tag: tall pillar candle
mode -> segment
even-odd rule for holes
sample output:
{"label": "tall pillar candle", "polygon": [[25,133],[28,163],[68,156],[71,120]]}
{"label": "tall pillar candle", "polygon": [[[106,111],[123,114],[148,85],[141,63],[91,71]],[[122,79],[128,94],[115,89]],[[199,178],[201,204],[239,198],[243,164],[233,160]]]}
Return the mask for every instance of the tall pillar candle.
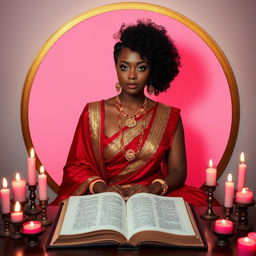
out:
{"label": "tall pillar candle", "polygon": [[32,185],[36,185],[36,161],[34,149],[32,148],[30,152],[30,156],[29,156],[27,161],[28,171],[28,184],[32,186]]}
{"label": "tall pillar candle", "polygon": [[48,199],[47,192],[47,174],[46,176],[44,168],[42,165],[40,168],[40,174],[38,176],[39,193],[39,200],[46,200]]}
{"label": "tall pillar candle", "polygon": [[22,202],[26,201],[26,183],[25,179],[21,179],[19,174],[17,171],[16,176],[16,178],[12,180],[12,185],[13,197],[14,201],[18,201]]}
{"label": "tall pillar candle", "polygon": [[210,158],[209,162],[209,166],[206,169],[206,185],[209,186],[216,186],[216,180],[217,170],[214,166],[213,168],[213,162]]}
{"label": "tall pillar candle", "polygon": [[246,173],[247,169],[247,165],[245,163],[245,157],[243,151],[240,156],[240,162],[238,168],[238,177],[237,186],[237,190],[240,191],[245,187]]}
{"label": "tall pillar candle", "polygon": [[234,182],[232,182],[232,175],[231,172],[228,176],[227,182],[225,184],[225,194],[224,207],[228,208],[232,208],[233,206],[234,190]]}
{"label": "tall pillar candle", "polygon": [[10,189],[8,188],[8,184],[6,178],[3,178],[3,187],[0,192],[1,194],[2,211],[2,214],[6,214],[10,213]]}

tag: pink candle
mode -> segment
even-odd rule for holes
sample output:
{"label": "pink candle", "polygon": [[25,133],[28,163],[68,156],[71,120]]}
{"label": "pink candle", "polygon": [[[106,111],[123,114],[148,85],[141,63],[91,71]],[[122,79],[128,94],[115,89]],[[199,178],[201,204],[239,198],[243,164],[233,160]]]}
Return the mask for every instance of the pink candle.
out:
{"label": "pink candle", "polygon": [[236,194],[236,202],[239,203],[243,204],[247,204],[252,202],[254,198],[253,192],[249,190],[247,189],[249,188],[243,188],[242,191],[238,191]]}
{"label": "pink candle", "polygon": [[254,240],[255,242],[256,240],[256,232],[250,232],[248,235],[248,237]]}
{"label": "pink candle", "polygon": [[47,177],[45,173],[44,172],[44,168],[42,165],[40,168],[40,174],[38,176],[39,193],[39,200],[46,200],[48,199],[47,192]]}
{"label": "pink candle", "polygon": [[225,194],[224,207],[231,208],[233,205],[234,189],[234,182],[232,182],[232,174],[229,174],[228,177],[227,182],[225,184]]}
{"label": "pink candle", "polygon": [[239,191],[243,190],[242,189],[245,185],[246,173],[247,165],[244,163],[245,159],[244,153],[242,152],[240,156],[240,162],[238,168],[238,173],[237,190]]}
{"label": "pink candle", "polygon": [[5,214],[10,213],[10,190],[11,189],[7,188],[8,184],[6,178],[3,178],[3,187],[0,192],[1,194],[2,211],[2,214]]}
{"label": "pink candle", "polygon": [[22,222],[23,220],[23,211],[21,211],[21,206],[19,201],[18,200],[15,204],[14,208],[14,212],[11,212],[11,220],[13,223]]}
{"label": "pink candle", "polygon": [[33,234],[38,233],[42,231],[42,226],[41,222],[37,221],[31,221],[23,223],[23,227],[22,229],[23,233],[28,234]]}
{"label": "pink candle", "polygon": [[231,234],[233,231],[233,222],[229,220],[223,219],[218,219],[217,221],[216,219],[214,226],[214,230],[216,233],[225,234]]}
{"label": "pink candle", "polygon": [[247,237],[242,237],[237,240],[237,248],[238,256],[255,256],[256,248],[256,242],[254,240]]}
{"label": "pink candle", "polygon": [[216,184],[216,179],[217,169],[213,167],[213,163],[211,159],[209,161],[209,166],[210,167],[206,168],[206,185],[209,186],[215,186]]}
{"label": "pink candle", "polygon": [[32,148],[30,152],[30,158],[29,156],[27,162],[28,168],[28,184],[31,185],[36,185],[36,162],[34,149]]}
{"label": "pink candle", "polygon": [[19,201],[21,202],[26,201],[26,181],[23,179],[21,179],[19,174],[17,171],[16,176],[16,180],[15,178],[12,182],[12,186],[13,194],[14,201]]}

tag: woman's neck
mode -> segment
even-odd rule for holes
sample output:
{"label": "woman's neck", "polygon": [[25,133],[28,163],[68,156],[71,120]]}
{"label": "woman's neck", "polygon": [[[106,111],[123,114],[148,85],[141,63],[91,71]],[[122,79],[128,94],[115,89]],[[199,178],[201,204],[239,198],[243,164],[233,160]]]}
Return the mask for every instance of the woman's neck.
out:
{"label": "woman's neck", "polygon": [[132,95],[124,94],[120,93],[118,96],[123,106],[131,109],[135,109],[141,107],[145,100],[145,96],[144,94],[138,95]]}

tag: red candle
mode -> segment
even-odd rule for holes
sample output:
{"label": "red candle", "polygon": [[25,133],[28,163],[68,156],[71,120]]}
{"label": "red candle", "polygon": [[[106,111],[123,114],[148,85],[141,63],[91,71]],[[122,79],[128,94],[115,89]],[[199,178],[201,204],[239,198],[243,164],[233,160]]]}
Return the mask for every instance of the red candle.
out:
{"label": "red candle", "polygon": [[246,173],[247,165],[244,163],[245,159],[245,158],[243,151],[240,156],[240,162],[238,168],[238,177],[237,190],[239,191],[243,190],[242,189],[245,185]]}
{"label": "red candle", "polygon": [[237,248],[238,256],[255,256],[256,248],[256,242],[252,239],[248,237],[242,237],[237,240]]}
{"label": "red candle", "polygon": [[232,221],[224,219],[218,219],[217,221],[216,219],[214,226],[214,230],[216,233],[225,234],[231,234],[233,231],[233,226],[234,226]]}
{"label": "red candle", "polygon": [[211,158],[209,161],[209,166],[210,167],[206,168],[206,185],[209,186],[215,186],[216,184],[216,179],[217,169],[213,167],[213,162]]}
{"label": "red candle", "polygon": [[19,201],[18,200],[15,204],[14,208],[14,212],[11,212],[11,220],[13,223],[22,222],[23,220],[23,211],[21,211],[21,205]]}
{"label": "red candle", "polygon": [[255,242],[256,240],[256,232],[250,232],[248,235],[248,237],[254,240]]}
{"label": "red candle", "polygon": [[48,199],[47,192],[47,177],[45,173],[44,172],[44,168],[42,165],[40,168],[40,174],[38,176],[39,193],[39,200],[46,200]]}
{"label": "red candle", "polygon": [[8,184],[6,178],[3,178],[3,187],[0,192],[1,194],[2,210],[2,214],[5,214],[10,213],[10,190],[11,189],[7,188]]}
{"label": "red candle", "polygon": [[31,185],[36,185],[36,162],[34,149],[32,148],[30,152],[30,158],[29,156],[27,162],[28,168],[28,184]]}
{"label": "red candle", "polygon": [[243,204],[247,204],[252,202],[254,197],[253,194],[254,193],[247,188],[243,188],[242,191],[237,192],[236,195],[236,202],[239,203]]}
{"label": "red candle", "polygon": [[21,202],[26,201],[26,183],[24,179],[21,179],[19,174],[17,171],[16,176],[16,180],[15,178],[12,182],[12,186],[13,194],[14,201],[19,201]]}
{"label": "red candle", "polygon": [[42,231],[42,226],[41,222],[37,221],[31,221],[23,223],[23,230],[22,228],[23,233],[28,234],[34,234],[38,233]]}
{"label": "red candle", "polygon": [[225,194],[224,207],[231,208],[233,205],[234,189],[234,182],[232,182],[232,176],[231,172],[228,176],[227,182],[225,184]]}

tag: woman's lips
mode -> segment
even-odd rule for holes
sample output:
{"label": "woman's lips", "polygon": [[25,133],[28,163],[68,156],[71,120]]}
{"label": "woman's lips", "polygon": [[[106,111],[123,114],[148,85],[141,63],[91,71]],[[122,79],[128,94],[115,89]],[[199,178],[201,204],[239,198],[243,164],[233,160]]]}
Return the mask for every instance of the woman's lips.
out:
{"label": "woman's lips", "polygon": [[136,84],[127,84],[127,86],[129,89],[133,89],[137,88],[138,85]]}

